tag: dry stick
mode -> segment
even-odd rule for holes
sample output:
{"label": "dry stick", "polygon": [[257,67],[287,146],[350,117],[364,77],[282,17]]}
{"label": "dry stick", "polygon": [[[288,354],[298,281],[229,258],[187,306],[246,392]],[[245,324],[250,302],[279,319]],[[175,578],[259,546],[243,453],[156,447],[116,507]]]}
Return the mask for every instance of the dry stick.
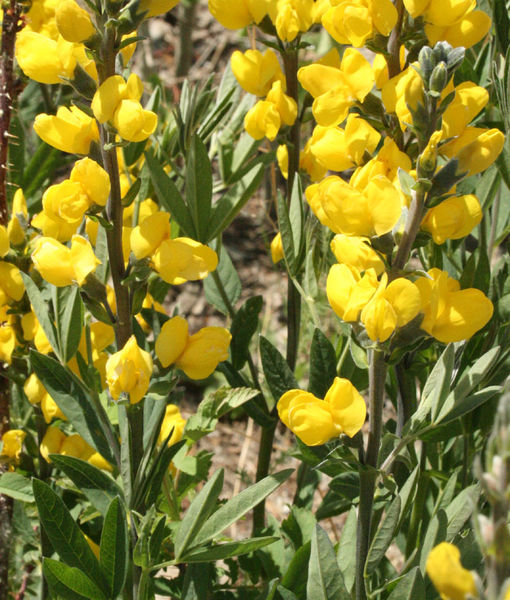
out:
{"label": "dry stick", "polygon": [[[0,224],[7,225],[8,221],[7,193],[6,189],[9,134],[13,103],[16,95],[16,90],[13,75],[13,61],[15,40],[21,13],[21,5],[14,0],[10,0],[10,7],[4,10],[2,29],[0,68]],[[8,574],[12,511],[13,504],[12,499],[0,493],[0,600],[6,600],[8,596]],[[1,366],[0,371],[0,440],[9,428],[10,416],[10,391],[9,380],[4,374],[4,370]],[[5,469],[1,466],[0,473]]]}

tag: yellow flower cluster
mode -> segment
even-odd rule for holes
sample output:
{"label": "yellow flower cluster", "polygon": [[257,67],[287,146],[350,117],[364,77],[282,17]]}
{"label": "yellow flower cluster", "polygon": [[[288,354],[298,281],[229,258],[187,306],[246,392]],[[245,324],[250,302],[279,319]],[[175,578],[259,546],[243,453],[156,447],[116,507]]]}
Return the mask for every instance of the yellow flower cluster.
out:
{"label": "yellow flower cluster", "polygon": [[109,471],[113,470],[112,466],[79,435],[75,434],[67,435],[60,430],[57,426],[49,426],[40,444],[40,453],[47,462],[51,462],[49,454],[60,454],[64,456],[69,456],[82,459],[99,468]]}

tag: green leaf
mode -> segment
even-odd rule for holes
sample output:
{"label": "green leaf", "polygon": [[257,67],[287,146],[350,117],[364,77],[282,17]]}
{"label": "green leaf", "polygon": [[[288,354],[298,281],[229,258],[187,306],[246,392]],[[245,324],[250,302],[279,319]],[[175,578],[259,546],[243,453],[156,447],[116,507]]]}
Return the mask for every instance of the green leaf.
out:
{"label": "green leaf", "polygon": [[496,35],[502,54],[505,54],[509,46],[509,37],[510,23],[506,6],[505,0],[497,0],[492,3],[493,7],[493,23],[495,27]]}
{"label": "green leaf", "polygon": [[343,528],[337,553],[337,560],[347,591],[351,592],[355,583],[356,567],[356,547],[357,525],[357,513],[356,509],[353,505],[349,512]]}
{"label": "green leaf", "polygon": [[52,358],[31,349],[30,354],[30,361],[37,376],[56,403],[79,434],[107,460],[111,463],[115,463],[111,448],[104,434],[95,409],[82,387],[67,371],[62,365]]}
{"label": "green leaf", "polygon": [[188,207],[183,200],[178,190],[173,181],[164,171],[159,161],[155,158],[151,152],[146,152],[145,157],[154,189],[160,203],[170,213],[172,217],[179,225],[183,233],[187,236],[194,238],[197,236],[192,217]]}
{"label": "green leaf", "polygon": [[98,585],[102,588],[104,584],[104,579],[98,562],[84,536],[62,500],[47,484],[37,479],[33,479],[33,491],[41,523],[54,549],[63,561],[68,565],[89,574]]}
{"label": "green leaf", "polygon": [[24,171],[22,188],[26,198],[30,198],[40,190],[42,185],[46,179],[50,179],[56,168],[62,165],[62,153],[56,149],[43,142],[38,146],[31,159]]}
{"label": "green leaf", "polygon": [[291,590],[299,597],[301,598],[305,596],[308,577],[308,566],[310,558],[311,548],[311,541],[305,544],[295,552],[282,579],[281,584],[284,588]]}
{"label": "green leaf", "polygon": [[[222,283],[229,304],[234,307],[241,294],[241,283],[237,272],[226,249],[222,246],[219,252],[219,262],[215,273]],[[204,290],[207,301],[225,315],[229,315],[229,308],[222,295],[213,275],[209,275],[204,281]]]}
{"label": "green leaf", "polygon": [[5,472],[0,477],[0,494],[2,494],[23,502],[33,502],[34,498],[32,490],[32,485],[30,479],[16,472]]}
{"label": "green leaf", "polygon": [[209,548],[198,548],[186,554],[182,557],[182,561],[191,563],[202,562],[208,562],[221,560],[253,552],[259,549],[275,542],[281,538],[274,536],[264,536],[266,537],[251,538],[244,540],[224,543],[213,546]]}
{"label": "green leaf", "polygon": [[203,243],[207,242],[207,234],[211,213],[212,191],[212,171],[206,147],[198,135],[194,135],[187,158],[186,171],[186,203],[189,209],[194,225],[194,228],[197,233],[197,240]]}
{"label": "green leaf", "polygon": [[471,516],[476,507],[480,492],[477,485],[471,485],[460,492],[452,501],[445,511],[447,519],[448,525],[446,533],[446,540],[451,541]]}
{"label": "green leaf", "polygon": [[223,478],[224,474],[223,469],[219,469],[211,478],[193,500],[182,520],[175,536],[174,545],[176,562],[180,562],[183,555],[188,549],[194,545],[195,538],[200,530],[205,524],[216,506],[216,503],[223,486]]}
{"label": "green leaf", "polygon": [[286,266],[288,271],[291,276],[296,276],[296,258],[297,258],[293,232],[289,214],[289,210],[284,196],[278,190],[277,198],[278,227],[280,231]]}
{"label": "green leaf", "polygon": [[387,600],[425,600],[425,587],[423,578],[421,573],[419,567],[416,567],[404,575],[393,590]]}
{"label": "green leaf", "polygon": [[310,367],[309,384],[308,388],[310,392],[319,398],[324,398],[336,375],[336,355],[334,347],[320,329],[316,328],[314,333],[310,350]]}
{"label": "green leaf", "polygon": [[57,288],[56,293],[57,305],[55,309],[60,351],[63,363],[67,364],[72,357],[76,354],[81,339],[83,328],[84,309],[80,294],[80,289],[75,286],[69,287]]}
{"label": "green leaf", "polygon": [[283,482],[287,480],[294,471],[293,469],[288,469],[268,476],[256,483],[245,489],[224,504],[208,518],[207,522],[203,526],[195,540],[193,540],[193,546],[197,545],[201,545],[211,540],[247,513],[280,486]]}
{"label": "green leaf", "polygon": [[255,296],[248,299],[237,312],[233,320],[231,328],[231,333],[232,337],[230,345],[230,350],[232,358],[232,364],[235,369],[240,370],[246,362],[249,356],[249,344],[258,327],[259,321],[259,314],[262,308],[263,302],[262,296]]}
{"label": "green leaf", "polygon": [[500,386],[490,386],[481,390],[480,390],[456,403],[450,410],[446,409],[443,409],[435,422],[436,425],[442,425],[450,422],[462,416],[471,412],[491,399],[495,396],[501,393],[503,388]]}
{"label": "green leaf", "polygon": [[265,169],[264,164],[259,164],[245,175],[239,182],[225,193],[218,201],[214,207],[208,227],[207,241],[214,239],[220,235],[230,224],[238,214],[246,203],[253,195],[258,188],[262,179]]}
{"label": "green leaf", "polygon": [[100,544],[100,563],[108,581],[111,597],[115,598],[122,592],[126,579],[129,567],[129,544],[126,515],[123,505],[119,497],[115,497],[111,502],[105,517]]}
{"label": "green leaf", "polygon": [[418,409],[411,418],[407,430],[416,431],[424,422],[431,413],[431,421],[438,414],[449,393],[454,364],[455,353],[453,344],[449,344],[444,351],[432,370],[427,380],[423,389],[420,403]]}
{"label": "green leaf", "polygon": [[303,248],[304,239],[303,230],[304,221],[303,206],[303,196],[302,183],[299,174],[296,174],[294,178],[292,191],[290,200],[289,213],[289,219],[292,231],[293,241],[293,245],[297,261],[300,266],[301,263],[301,256]]}
{"label": "green leaf", "polygon": [[52,463],[66,474],[76,486],[81,491],[85,494],[95,508],[104,515],[107,511],[110,504],[116,496],[122,496],[122,491],[114,480],[102,470],[83,460],[75,457],[53,454],[51,456]]}
{"label": "green leaf", "polygon": [[277,402],[284,393],[292,389],[299,389],[297,382],[285,359],[277,349],[264,337],[260,335],[259,350],[263,369],[266,380],[274,399]]}
{"label": "green leaf", "polygon": [[371,575],[385,555],[392,541],[396,531],[401,509],[401,500],[399,496],[396,496],[386,512],[386,516],[380,525],[373,539],[369,549],[365,566],[365,577]]}
{"label": "green leaf", "polygon": [[350,594],[346,591],[341,573],[336,558],[333,546],[326,532],[317,524],[315,530],[311,543],[311,552],[308,572],[307,593],[307,598],[315,600],[350,600]]}
{"label": "green leaf", "polygon": [[29,275],[21,272],[26,291],[34,312],[55,354],[61,359],[60,351],[57,339],[57,330],[49,315],[48,306],[38,288]]}
{"label": "green leaf", "polygon": [[423,576],[426,570],[426,562],[429,554],[433,547],[447,539],[447,533],[448,519],[445,511],[440,509],[429,522],[426,532],[423,538],[423,542],[420,549],[420,569]]}
{"label": "green leaf", "polygon": [[47,581],[53,597],[63,600],[106,600],[106,597],[93,581],[78,568],[72,567],[52,559],[43,557],[43,574]]}

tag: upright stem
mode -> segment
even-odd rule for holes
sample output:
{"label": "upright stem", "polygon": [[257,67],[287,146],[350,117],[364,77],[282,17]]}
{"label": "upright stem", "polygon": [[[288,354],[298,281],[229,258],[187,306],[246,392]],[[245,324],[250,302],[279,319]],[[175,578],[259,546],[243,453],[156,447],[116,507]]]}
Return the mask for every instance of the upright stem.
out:
{"label": "upright stem", "polygon": [[405,266],[410,256],[412,248],[421,224],[425,208],[425,195],[423,191],[419,190],[412,193],[412,197],[408,215],[400,244],[394,261],[392,265],[392,272],[389,279],[394,279],[399,276],[398,272]]}
{"label": "upright stem", "polygon": [[400,65],[400,39],[404,13],[403,0],[395,0],[395,6],[398,15],[397,22],[390,35],[387,48],[388,50],[388,55],[387,59],[389,76],[391,78],[399,74],[401,70]]}
{"label": "upright stem", "polygon": [[179,11],[178,15],[179,19],[179,43],[177,47],[176,68],[176,75],[179,79],[185,77],[188,73],[192,63],[193,57],[193,40],[192,35],[194,27],[196,7],[197,3],[196,0],[192,0],[191,2],[182,4],[178,7]]}
{"label": "upright stem", "polygon": [[[256,476],[256,481],[259,481],[268,475],[271,459],[275,431],[277,423],[276,418],[272,425],[261,429],[261,434],[259,448]],[[259,533],[265,526],[265,501],[262,501],[254,508],[252,526],[253,534]]]}
{"label": "upright stem", "polygon": [[369,373],[369,404],[370,426],[366,451],[364,457],[364,463],[360,464],[359,474],[360,478],[360,497],[358,515],[356,558],[356,600],[366,600],[367,596],[364,577],[364,571],[371,538],[371,522],[380,445],[382,429],[385,383],[387,370],[384,354],[381,350],[375,349],[370,352]]}

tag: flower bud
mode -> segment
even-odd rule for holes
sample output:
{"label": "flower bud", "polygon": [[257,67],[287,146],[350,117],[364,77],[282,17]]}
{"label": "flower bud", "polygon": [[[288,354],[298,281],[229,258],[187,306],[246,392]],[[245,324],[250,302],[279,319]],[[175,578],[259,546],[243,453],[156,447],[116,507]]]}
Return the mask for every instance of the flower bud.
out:
{"label": "flower bud", "polygon": [[284,257],[284,253],[281,235],[279,231],[274,237],[271,242],[270,247],[272,262],[276,264],[281,261]]}
{"label": "flower bud", "polygon": [[435,66],[429,80],[429,94],[438,99],[445,88],[448,82],[448,71],[445,62],[441,62]]}
{"label": "flower bud", "polygon": [[158,438],[158,444],[162,444],[171,432],[171,435],[168,441],[168,446],[171,446],[181,440],[183,435],[185,425],[187,420],[183,418],[177,406],[173,404],[169,404],[166,408],[165,413]]}
{"label": "flower bud", "polygon": [[418,56],[418,60],[422,76],[425,83],[429,81],[430,76],[432,73],[436,64],[435,57],[432,49],[428,46],[424,46],[420,51]]}

